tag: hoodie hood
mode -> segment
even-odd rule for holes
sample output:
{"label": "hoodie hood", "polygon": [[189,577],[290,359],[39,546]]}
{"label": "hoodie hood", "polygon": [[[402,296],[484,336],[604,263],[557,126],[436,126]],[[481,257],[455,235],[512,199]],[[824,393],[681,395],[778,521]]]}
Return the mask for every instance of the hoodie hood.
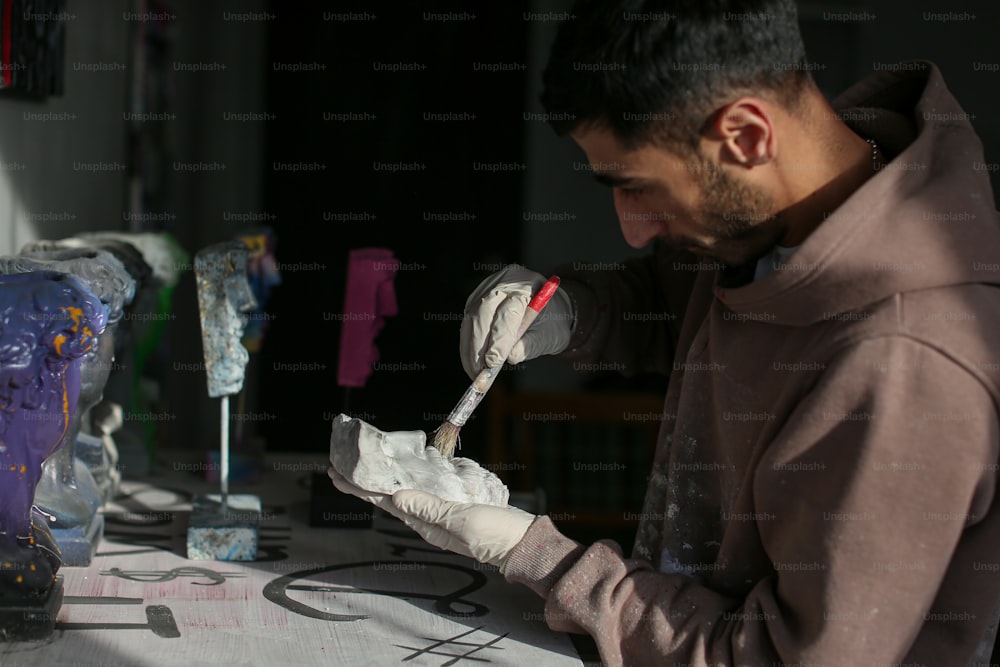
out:
{"label": "hoodie hood", "polygon": [[1000,227],[981,143],[965,113],[945,85],[939,69],[930,62],[914,61],[897,64],[891,71],[880,72],[856,84],[832,103],[845,122],[860,135],[874,140],[886,156],[895,156],[814,230],[784,266],[756,281],[737,288],[716,287],[716,296],[732,311],[777,324],[803,326],[844,313],[862,310],[897,293],[972,283],[1000,285]]}

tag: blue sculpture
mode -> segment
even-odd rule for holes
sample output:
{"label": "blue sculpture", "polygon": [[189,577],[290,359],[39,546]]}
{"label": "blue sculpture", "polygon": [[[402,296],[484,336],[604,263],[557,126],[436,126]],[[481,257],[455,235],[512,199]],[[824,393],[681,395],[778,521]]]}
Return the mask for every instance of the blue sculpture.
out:
{"label": "blue sculpture", "polygon": [[79,399],[81,358],[94,350],[107,322],[107,309],[76,277],[48,271],[0,275],[0,639],[36,638],[51,633],[62,593],[56,575],[61,563],[59,549],[42,516],[32,511],[34,493],[42,472],[42,462],[64,443]]}
{"label": "blue sculpture", "polygon": [[72,415],[67,430],[65,447],[47,460],[35,494],[35,505],[51,517],[50,526],[62,550],[64,565],[89,565],[103,530],[103,515],[97,514],[102,502],[99,489],[86,465],[75,459],[75,447],[84,413],[99,401],[112,366],[114,347],[114,329],[123,316],[123,308],[134,296],[134,283],[121,262],[107,252],[83,248],[44,252],[42,257],[26,256],[0,257],[0,274],[12,274],[36,271],[55,271],[76,276],[107,308],[107,326],[102,328],[98,341],[81,362],[79,403]]}

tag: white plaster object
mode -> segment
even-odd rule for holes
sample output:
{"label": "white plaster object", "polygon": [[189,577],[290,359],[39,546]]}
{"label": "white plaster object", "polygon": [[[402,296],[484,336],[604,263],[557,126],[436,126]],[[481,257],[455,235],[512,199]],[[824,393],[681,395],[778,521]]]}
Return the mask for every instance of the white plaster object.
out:
{"label": "white plaster object", "polygon": [[333,421],[330,454],[331,463],[336,470],[354,485],[371,492],[391,494],[403,489],[421,490],[451,501],[507,506],[509,498],[509,490],[496,475],[467,458],[443,458],[435,447],[426,445],[426,434],[422,431],[402,431],[384,432],[359,419],[340,414]]}

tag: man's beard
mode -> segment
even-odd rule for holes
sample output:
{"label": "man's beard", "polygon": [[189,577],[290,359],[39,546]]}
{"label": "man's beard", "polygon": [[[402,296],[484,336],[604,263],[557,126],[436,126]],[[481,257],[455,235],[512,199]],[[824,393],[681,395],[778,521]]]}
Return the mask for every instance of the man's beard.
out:
{"label": "man's beard", "polygon": [[700,217],[696,222],[714,241],[708,246],[703,248],[703,253],[725,264],[736,266],[755,260],[764,255],[775,245],[785,232],[774,215],[774,200],[769,194],[757,187],[741,182],[704,157],[699,155],[694,177],[700,191],[698,210]]}

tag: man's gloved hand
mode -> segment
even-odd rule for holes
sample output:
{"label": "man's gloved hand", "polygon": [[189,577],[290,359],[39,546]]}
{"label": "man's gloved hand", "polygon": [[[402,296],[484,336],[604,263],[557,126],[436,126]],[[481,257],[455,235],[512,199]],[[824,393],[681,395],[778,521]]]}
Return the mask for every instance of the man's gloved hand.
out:
{"label": "man's gloved hand", "polygon": [[401,519],[429,543],[440,548],[470,557],[482,563],[498,566],[502,572],[508,555],[524,536],[536,516],[511,506],[503,507],[481,504],[452,502],[422,491],[412,490],[400,490],[391,496],[392,503]]}
{"label": "man's gloved hand", "polygon": [[353,484],[331,466],[327,472],[335,487],[342,492],[352,495],[372,504],[403,521],[406,516],[392,504],[391,495],[372,492],[362,489]]}
{"label": "man's gloved hand", "polygon": [[467,299],[460,335],[460,353],[463,366],[469,377],[474,379],[481,370],[501,365],[505,361],[514,364],[540,356],[562,352],[569,344],[574,322],[572,303],[565,291],[559,288],[520,341],[515,341],[516,334],[531,297],[547,280],[545,276],[518,265],[511,265],[485,279]]}

